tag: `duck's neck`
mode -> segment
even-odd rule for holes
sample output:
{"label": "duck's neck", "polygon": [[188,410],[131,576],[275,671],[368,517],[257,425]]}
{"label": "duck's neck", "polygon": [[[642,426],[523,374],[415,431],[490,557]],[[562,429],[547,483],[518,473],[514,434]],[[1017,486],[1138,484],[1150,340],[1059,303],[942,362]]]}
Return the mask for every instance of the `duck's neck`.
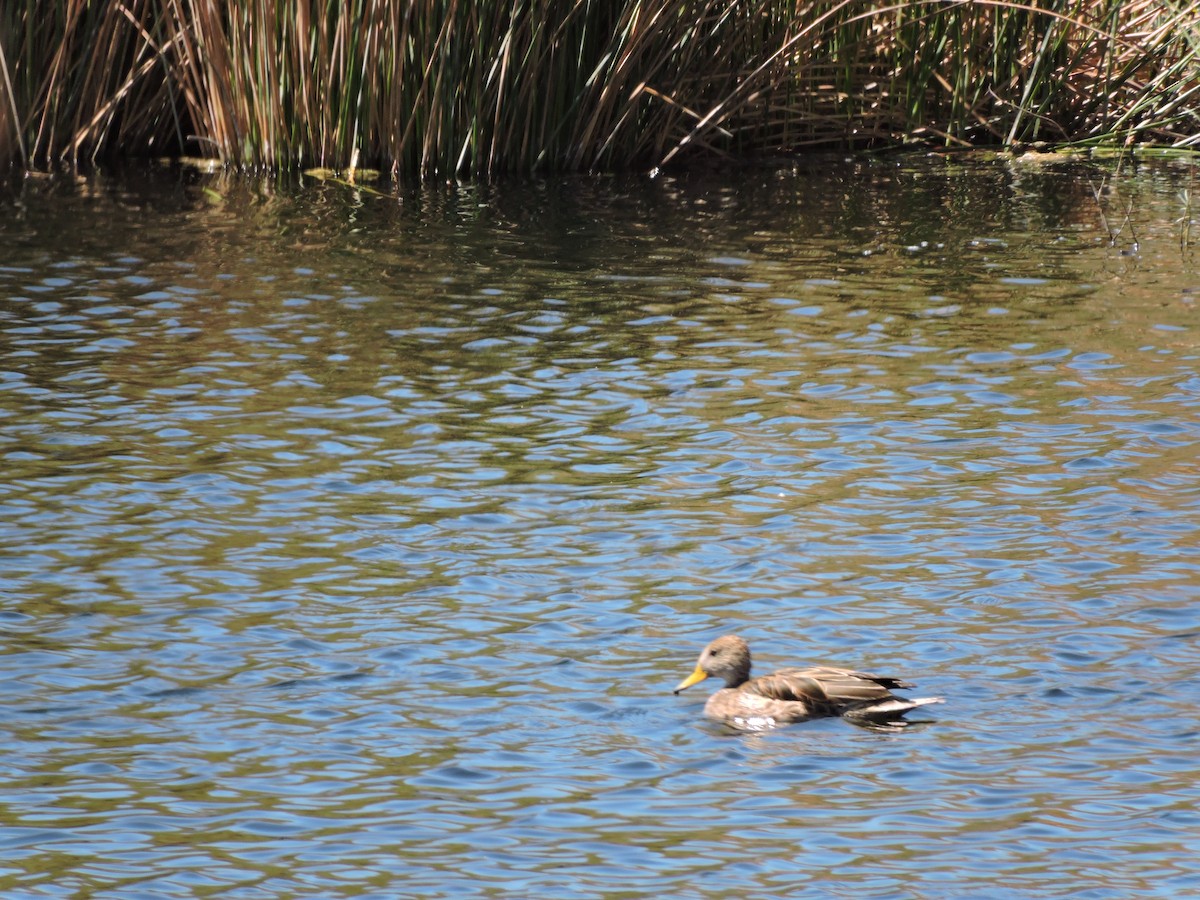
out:
{"label": "duck's neck", "polygon": [[750,677],[750,665],[748,661],[745,666],[737,669],[729,674],[726,679],[725,686],[727,688],[735,689],[746,683]]}

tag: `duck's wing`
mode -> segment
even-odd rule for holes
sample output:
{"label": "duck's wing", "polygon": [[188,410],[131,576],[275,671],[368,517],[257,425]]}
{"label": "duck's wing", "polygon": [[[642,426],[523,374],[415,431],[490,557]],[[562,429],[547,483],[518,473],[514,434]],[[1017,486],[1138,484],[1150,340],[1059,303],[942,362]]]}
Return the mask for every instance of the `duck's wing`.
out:
{"label": "duck's wing", "polygon": [[849,686],[853,684],[869,691],[880,691],[873,696],[881,696],[888,691],[898,689],[907,689],[915,687],[916,685],[898,678],[887,676],[879,676],[871,673],[831,667],[813,667],[799,670],[825,683]]}
{"label": "duck's wing", "polygon": [[891,698],[890,689],[911,687],[902,680],[849,670],[829,667],[810,667],[806,668],[788,668],[754,679],[747,684],[747,689],[775,699],[800,700],[837,706],[867,704]]}
{"label": "duck's wing", "polygon": [[831,695],[822,680],[816,676],[819,670],[809,669],[786,669],[752,679],[739,689],[775,701],[801,703],[806,711],[805,716],[820,715],[839,715],[844,702]]}

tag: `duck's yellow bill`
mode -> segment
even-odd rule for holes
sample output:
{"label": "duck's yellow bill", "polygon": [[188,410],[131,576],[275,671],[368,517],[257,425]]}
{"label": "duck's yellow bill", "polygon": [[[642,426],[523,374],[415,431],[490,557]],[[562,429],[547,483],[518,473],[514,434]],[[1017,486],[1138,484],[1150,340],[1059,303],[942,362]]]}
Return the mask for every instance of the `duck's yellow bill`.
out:
{"label": "duck's yellow bill", "polygon": [[689,687],[707,678],[707,674],[698,665],[693,673],[680,683],[674,690],[676,694]]}

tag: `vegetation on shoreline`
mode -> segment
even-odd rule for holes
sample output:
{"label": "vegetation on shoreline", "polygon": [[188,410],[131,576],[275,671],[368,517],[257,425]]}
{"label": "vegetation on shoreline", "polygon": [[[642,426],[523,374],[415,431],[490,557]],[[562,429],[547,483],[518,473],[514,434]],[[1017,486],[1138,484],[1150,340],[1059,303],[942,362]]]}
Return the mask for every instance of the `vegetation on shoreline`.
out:
{"label": "vegetation on shoreline", "polygon": [[1192,0],[913,0],[532,0],[498,4],[479,0],[122,0],[13,0],[0,5],[0,161],[30,168],[115,155],[205,155],[239,167],[379,167],[398,175],[490,175],[501,171],[576,170],[662,165],[692,158],[791,154],[808,147],[1015,145],[1032,142],[1200,147],[1200,10]]}

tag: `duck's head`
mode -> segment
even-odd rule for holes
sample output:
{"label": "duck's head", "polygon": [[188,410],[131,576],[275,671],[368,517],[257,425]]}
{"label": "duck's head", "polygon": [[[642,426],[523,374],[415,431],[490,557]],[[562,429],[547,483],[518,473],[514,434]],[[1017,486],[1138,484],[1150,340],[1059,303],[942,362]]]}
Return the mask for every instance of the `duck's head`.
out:
{"label": "duck's head", "polygon": [[751,657],[748,645],[739,635],[725,635],[714,640],[704,648],[698,659],[695,670],[673,690],[676,694],[710,676],[722,679],[727,687],[736,687],[748,680],[751,667]]}

